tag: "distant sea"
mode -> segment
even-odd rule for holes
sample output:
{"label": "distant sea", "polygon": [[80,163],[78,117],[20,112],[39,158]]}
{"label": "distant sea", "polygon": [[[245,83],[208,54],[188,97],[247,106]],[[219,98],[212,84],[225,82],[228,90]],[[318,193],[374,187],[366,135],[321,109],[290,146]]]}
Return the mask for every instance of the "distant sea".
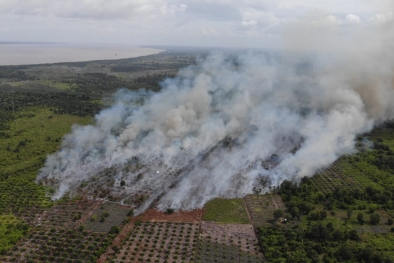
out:
{"label": "distant sea", "polygon": [[130,58],[154,54],[160,53],[164,50],[150,48],[121,45],[115,45],[93,44],[89,45],[71,44],[26,43],[14,43],[0,42],[0,65],[21,65],[66,62],[76,62],[98,60],[108,60]]}

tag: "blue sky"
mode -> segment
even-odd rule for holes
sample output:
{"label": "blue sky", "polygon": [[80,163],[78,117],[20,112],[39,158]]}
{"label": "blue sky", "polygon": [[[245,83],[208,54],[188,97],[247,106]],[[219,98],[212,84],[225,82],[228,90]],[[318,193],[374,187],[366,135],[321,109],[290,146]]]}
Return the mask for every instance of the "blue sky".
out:
{"label": "blue sky", "polygon": [[200,0],[62,0],[0,0],[0,41],[33,41],[99,43],[120,43],[136,45],[217,46],[221,47],[270,48],[283,46],[289,32],[293,30],[295,25],[302,23],[312,27],[316,30],[323,30],[328,32],[337,31],[343,34],[359,27],[393,19],[393,14],[388,0],[280,0],[272,1],[262,0],[258,1],[248,0],[220,0],[214,1]]}

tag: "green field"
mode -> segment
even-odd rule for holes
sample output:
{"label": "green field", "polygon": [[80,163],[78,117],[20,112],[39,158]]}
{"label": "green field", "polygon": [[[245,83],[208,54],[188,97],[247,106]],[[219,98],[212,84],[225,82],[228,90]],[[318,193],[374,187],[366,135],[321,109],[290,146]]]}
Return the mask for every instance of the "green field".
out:
{"label": "green field", "polygon": [[219,223],[228,223],[249,224],[250,222],[247,214],[245,205],[243,199],[213,199],[206,204],[204,213],[203,218],[204,221],[213,221]]}

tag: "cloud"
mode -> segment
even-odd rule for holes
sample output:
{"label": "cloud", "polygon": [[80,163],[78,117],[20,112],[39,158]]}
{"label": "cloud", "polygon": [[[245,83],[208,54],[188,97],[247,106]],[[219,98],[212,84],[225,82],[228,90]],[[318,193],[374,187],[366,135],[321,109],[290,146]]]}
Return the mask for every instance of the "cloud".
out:
{"label": "cloud", "polygon": [[374,15],[371,19],[372,22],[379,25],[383,24],[387,24],[391,23],[394,19],[394,15],[393,11],[391,11],[387,13],[382,13]]}
{"label": "cloud", "polygon": [[304,21],[317,30],[331,31],[343,27],[348,28],[357,26],[358,19],[364,23],[376,24],[391,19],[387,13],[389,1],[383,0],[370,1],[364,0],[334,1],[288,0],[268,1],[238,0],[98,0],[0,0],[0,24],[9,30],[1,35],[3,40],[40,41],[126,43],[137,45],[145,44],[154,45],[179,45],[234,46],[250,48],[281,47],[282,43],[281,36],[291,24],[310,16]]}
{"label": "cloud", "polygon": [[159,14],[172,14],[183,11],[186,5],[169,5],[165,0],[147,0],[141,1],[125,0],[121,1],[111,0],[64,0],[60,1],[42,0],[28,1],[16,0],[14,1],[0,1],[0,13],[8,13],[20,15],[54,16],[68,18],[87,18],[110,19],[120,19],[147,16],[151,18]]}
{"label": "cloud", "polygon": [[348,14],[346,17],[346,21],[350,23],[360,23],[361,21],[360,17],[356,16],[358,15]]}

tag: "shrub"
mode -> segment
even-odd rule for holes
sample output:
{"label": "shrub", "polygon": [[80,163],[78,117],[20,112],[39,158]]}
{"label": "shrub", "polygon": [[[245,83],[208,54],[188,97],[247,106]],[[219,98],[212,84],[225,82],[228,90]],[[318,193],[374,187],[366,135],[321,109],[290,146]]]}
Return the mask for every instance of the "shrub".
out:
{"label": "shrub", "polygon": [[360,225],[364,224],[364,215],[361,211],[359,214],[358,212],[357,219],[359,223],[360,224],[362,224]]}
{"label": "shrub", "polygon": [[379,224],[380,220],[380,215],[375,213],[370,216],[370,221],[372,225],[376,225]]}
{"label": "shrub", "polygon": [[110,233],[113,234],[118,234],[120,230],[118,226],[112,226],[110,230]]}

